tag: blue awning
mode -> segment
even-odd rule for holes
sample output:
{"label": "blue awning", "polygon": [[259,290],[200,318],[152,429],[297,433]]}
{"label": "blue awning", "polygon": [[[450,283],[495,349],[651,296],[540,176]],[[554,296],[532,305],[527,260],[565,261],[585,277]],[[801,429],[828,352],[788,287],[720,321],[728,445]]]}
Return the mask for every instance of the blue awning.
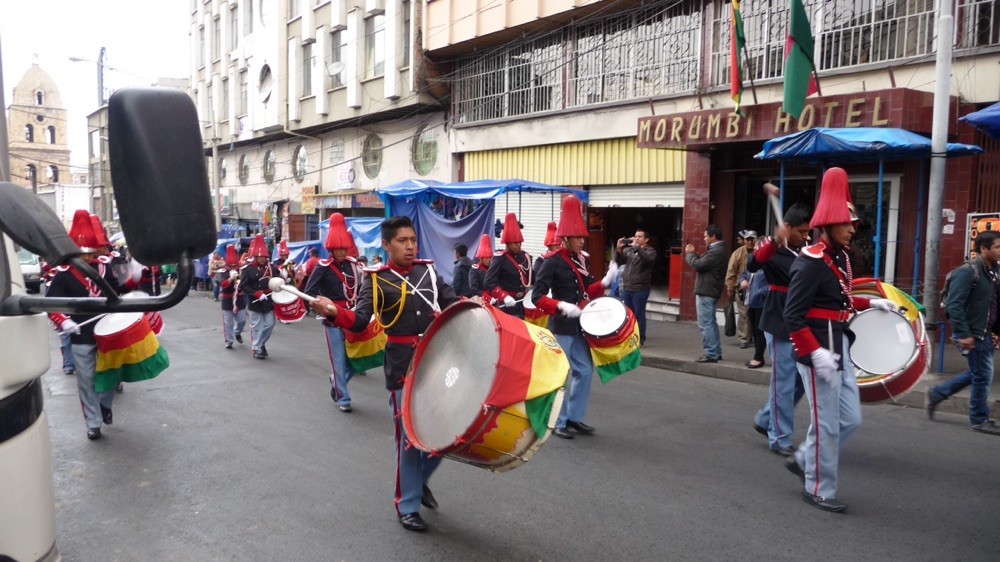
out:
{"label": "blue awning", "polygon": [[959,120],[970,124],[974,126],[995,139],[1000,140],[1000,102],[960,118]]}
{"label": "blue awning", "polygon": [[[815,128],[766,141],[763,150],[754,157],[763,160],[788,160],[819,164],[827,162],[834,163],[865,162],[885,160],[925,158],[931,156],[931,140],[921,135],[901,129],[887,128]],[[954,143],[947,143],[947,157],[973,155],[984,151],[978,146]]]}
{"label": "blue awning", "polygon": [[550,192],[574,194],[585,204],[588,200],[588,195],[586,191],[516,179],[506,180],[479,180],[475,181],[447,183],[430,180],[408,180],[390,186],[378,188],[377,192],[382,200],[388,203],[390,198],[399,197],[405,197],[428,194],[436,194],[461,199],[493,199],[510,191],[521,192]]}

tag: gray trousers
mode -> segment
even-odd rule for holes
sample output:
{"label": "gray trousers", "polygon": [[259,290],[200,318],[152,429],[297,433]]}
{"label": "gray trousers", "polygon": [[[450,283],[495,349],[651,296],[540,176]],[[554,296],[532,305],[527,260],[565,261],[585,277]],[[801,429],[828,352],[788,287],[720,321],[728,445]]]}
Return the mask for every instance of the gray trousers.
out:
{"label": "gray trousers", "polygon": [[232,343],[235,335],[239,335],[243,332],[247,319],[247,311],[244,309],[240,309],[235,313],[230,310],[222,310],[223,316],[224,338],[225,343]]}
{"label": "gray trousers", "polygon": [[103,421],[101,406],[111,409],[115,391],[111,390],[101,393],[95,392],[95,375],[97,356],[97,350],[96,345],[88,344],[73,344],[72,347],[75,363],[78,392],[87,427],[91,429],[102,427]]}

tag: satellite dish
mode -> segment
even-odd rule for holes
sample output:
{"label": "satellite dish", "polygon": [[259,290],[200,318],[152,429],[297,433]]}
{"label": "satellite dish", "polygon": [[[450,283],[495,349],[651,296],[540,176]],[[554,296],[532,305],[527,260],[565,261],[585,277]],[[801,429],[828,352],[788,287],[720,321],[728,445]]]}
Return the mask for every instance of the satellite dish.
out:
{"label": "satellite dish", "polygon": [[344,68],[344,64],[339,61],[331,63],[326,65],[327,72],[331,76],[335,76],[342,72]]}

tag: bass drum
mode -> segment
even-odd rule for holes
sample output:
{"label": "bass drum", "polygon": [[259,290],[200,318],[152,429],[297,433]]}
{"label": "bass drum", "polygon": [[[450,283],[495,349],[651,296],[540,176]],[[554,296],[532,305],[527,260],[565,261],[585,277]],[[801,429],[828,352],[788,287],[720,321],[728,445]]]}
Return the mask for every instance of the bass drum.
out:
{"label": "bass drum", "polygon": [[462,301],[445,309],[432,323],[418,345],[405,382],[402,415],[403,426],[411,443],[420,450],[497,472],[509,470],[526,463],[538,450],[551,433],[561,408],[564,385],[569,372],[569,360],[550,332],[488,306]]}

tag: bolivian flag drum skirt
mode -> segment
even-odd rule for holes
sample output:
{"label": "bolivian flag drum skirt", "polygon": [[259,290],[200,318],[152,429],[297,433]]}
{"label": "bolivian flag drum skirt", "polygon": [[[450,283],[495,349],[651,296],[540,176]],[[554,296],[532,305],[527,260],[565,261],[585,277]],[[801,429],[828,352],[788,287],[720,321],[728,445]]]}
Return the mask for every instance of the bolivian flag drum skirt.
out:
{"label": "bolivian flag drum skirt", "polygon": [[109,314],[97,322],[94,328],[94,333],[97,344],[97,362],[95,372],[95,391],[104,392],[114,389],[119,382],[136,382],[153,378],[169,367],[169,361],[166,351],[160,345],[145,315],[138,313],[117,313]]}
{"label": "bolivian flag drum skirt", "polygon": [[344,329],[345,348],[349,364],[353,373],[359,373],[382,366],[384,362],[384,352],[387,342],[387,336],[380,326],[373,320],[363,332],[357,333]]}
{"label": "bolivian flag drum skirt", "polygon": [[567,356],[549,331],[487,306],[461,301],[445,309],[432,323],[418,345],[405,382],[402,415],[403,424],[410,442],[420,450],[454,459],[496,472],[509,470],[527,462],[551,434],[561,407],[564,387],[570,368]]}
{"label": "bolivian flag drum skirt", "polygon": [[633,312],[620,301],[612,297],[598,297],[584,307],[580,318],[581,328],[590,347],[594,365],[603,384],[618,376],[640,366],[641,360],[639,329]]}

